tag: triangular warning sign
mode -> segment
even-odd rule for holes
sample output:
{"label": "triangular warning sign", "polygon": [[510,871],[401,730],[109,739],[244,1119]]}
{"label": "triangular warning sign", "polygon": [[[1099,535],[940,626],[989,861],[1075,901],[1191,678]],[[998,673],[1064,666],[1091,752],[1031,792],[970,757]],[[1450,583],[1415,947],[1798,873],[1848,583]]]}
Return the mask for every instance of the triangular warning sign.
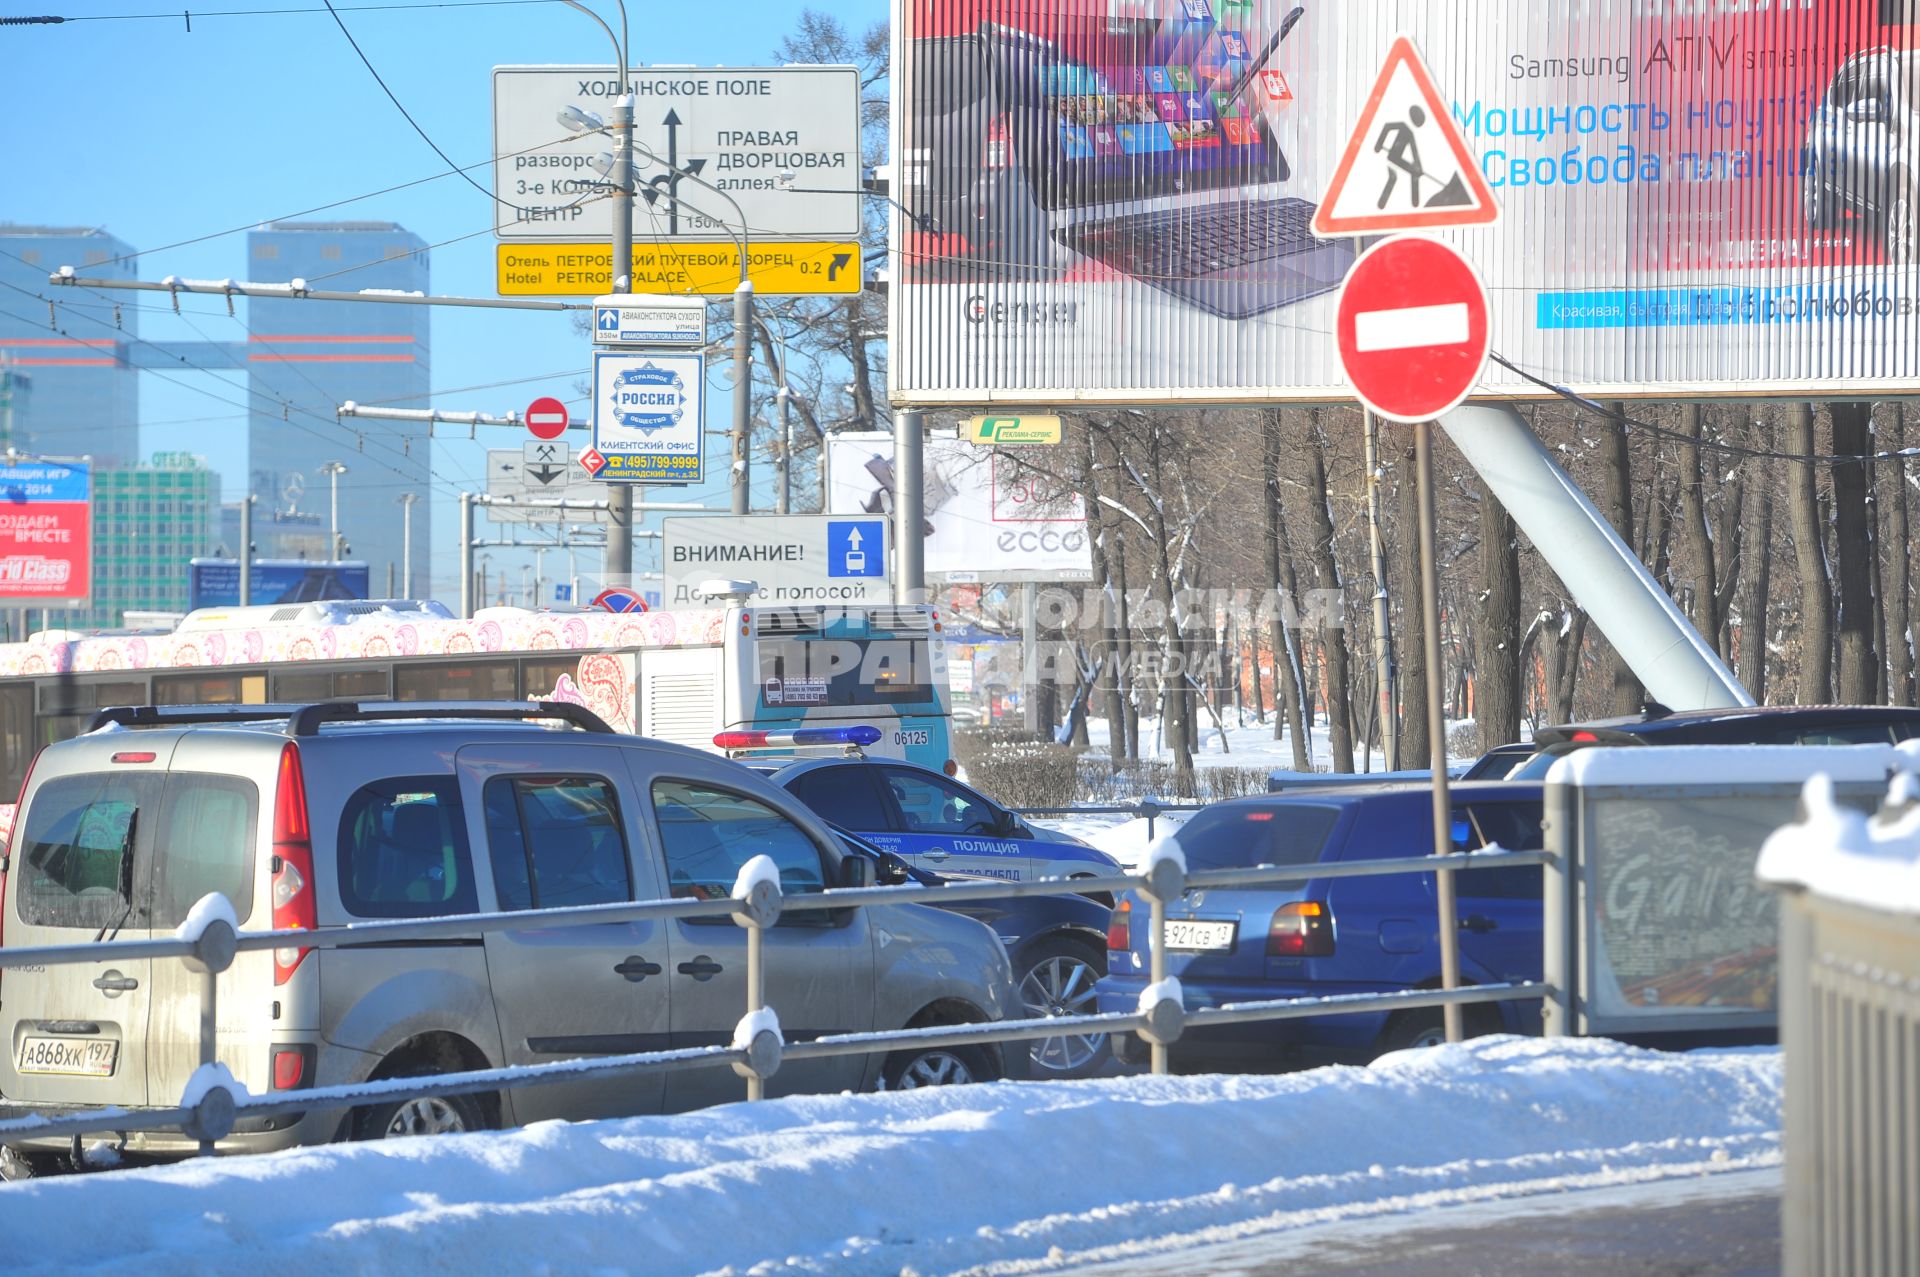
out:
{"label": "triangular warning sign", "polygon": [[1496,220],[1499,212],[1490,188],[1429,73],[1407,35],[1395,39],[1312,222],[1313,233],[1326,238],[1374,235],[1403,231],[1487,224]]}

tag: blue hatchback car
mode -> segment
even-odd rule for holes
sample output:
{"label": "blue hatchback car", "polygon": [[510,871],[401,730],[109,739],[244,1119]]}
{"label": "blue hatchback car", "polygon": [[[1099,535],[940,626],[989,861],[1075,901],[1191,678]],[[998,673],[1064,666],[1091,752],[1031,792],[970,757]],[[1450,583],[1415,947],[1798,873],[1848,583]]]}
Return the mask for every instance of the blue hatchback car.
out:
{"label": "blue hatchback car", "polygon": [[934,872],[998,877],[1020,882],[1049,877],[1097,877],[1121,872],[1115,859],[1072,836],[1036,828],[973,789],[935,770],[902,761],[853,758],[819,758],[785,762],[758,759],[748,763],[823,817],[920,867]]}
{"label": "blue hatchback car", "polygon": [[[1391,992],[1441,985],[1435,875],[1407,874],[1318,879],[1282,887],[1191,890],[1168,914],[1168,973],[1180,980],[1187,1009],[1266,999]],[[1175,834],[1191,871],[1264,865],[1299,866],[1424,855],[1432,850],[1432,795],[1426,787],[1306,790],[1218,803],[1197,814]],[[1246,1057],[1361,1062],[1386,1051],[1444,1041],[1439,1009],[1320,1016],[1190,1031],[1171,1047],[1175,1059]],[[1538,980],[1542,971],[1542,870],[1536,865],[1459,872],[1455,878],[1463,982],[1474,983]],[[1542,786],[1497,782],[1452,788],[1455,849],[1541,847]],[[1131,1011],[1149,979],[1147,901],[1129,892],[1116,910],[1109,936],[1109,973],[1096,988],[1100,1011]],[[1467,1033],[1538,1031],[1537,1005],[1517,1002],[1466,1008]],[[1123,1060],[1141,1057],[1145,1047],[1128,1034],[1114,1045]]]}

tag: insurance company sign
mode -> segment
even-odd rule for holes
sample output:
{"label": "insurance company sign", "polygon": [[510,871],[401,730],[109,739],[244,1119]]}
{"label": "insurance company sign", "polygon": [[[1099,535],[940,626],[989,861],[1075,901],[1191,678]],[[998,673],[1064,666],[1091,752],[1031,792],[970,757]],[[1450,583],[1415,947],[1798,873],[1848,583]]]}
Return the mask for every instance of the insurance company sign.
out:
{"label": "insurance company sign", "polygon": [[596,481],[666,484],[698,483],[702,477],[705,356],[698,354],[614,351],[593,353],[595,411],[591,447],[581,454],[580,462]]}
{"label": "insurance company sign", "polygon": [[[1066,7],[1033,0],[904,0],[894,30],[894,190],[891,392],[896,402],[1014,408],[1070,403],[1340,401],[1334,295],[1365,244],[1312,234],[1374,222],[1427,228],[1477,265],[1491,292],[1490,349],[1520,372],[1490,362],[1472,393],[1520,398],[1551,394],[1523,374],[1599,397],[1887,392],[1911,387],[1920,365],[1920,8],[1908,0],[1463,0],[1445,4],[1296,4],[1291,0],[1092,0]],[[1425,75],[1380,76],[1394,49],[1417,48]]]}
{"label": "insurance company sign", "polygon": [[852,66],[741,68],[656,67],[631,70],[624,84],[605,67],[501,66],[493,70],[496,233],[501,240],[608,241],[613,231],[606,176],[594,164],[614,146],[605,132],[570,133],[556,118],[569,108],[606,119],[622,91],[634,96],[635,241],[734,241],[744,217],[750,240],[852,238],[861,229],[860,73]]}
{"label": "insurance company sign", "polygon": [[86,606],[91,592],[90,465],[85,462],[24,462],[0,466],[0,606]]}

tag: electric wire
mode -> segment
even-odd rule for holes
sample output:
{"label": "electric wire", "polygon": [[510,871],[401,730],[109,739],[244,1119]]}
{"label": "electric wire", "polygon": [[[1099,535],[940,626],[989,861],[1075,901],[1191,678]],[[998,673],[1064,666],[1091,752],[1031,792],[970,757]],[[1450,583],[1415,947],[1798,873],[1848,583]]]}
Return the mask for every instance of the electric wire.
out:
{"label": "electric wire", "polygon": [[[324,8],[265,8],[215,11],[180,11],[104,14],[69,16],[54,15],[26,20],[0,19],[0,25],[18,24],[27,21],[52,25],[70,23],[109,21],[168,20],[264,16],[298,16],[322,13]],[[346,12],[379,12],[545,5],[562,4],[563,0],[427,0],[413,0],[413,2],[340,6]]]}

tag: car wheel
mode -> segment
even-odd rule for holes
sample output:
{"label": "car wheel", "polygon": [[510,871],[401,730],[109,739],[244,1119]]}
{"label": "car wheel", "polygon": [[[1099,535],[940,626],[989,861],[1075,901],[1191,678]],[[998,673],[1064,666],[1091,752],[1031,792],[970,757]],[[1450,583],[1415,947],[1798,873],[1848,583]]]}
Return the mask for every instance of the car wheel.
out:
{"label": "car wheel", "polygon": [[1889,262],[1898,265],[1911,265],[1920,255],[1920,227],[1916,225],[1916,192],[1913,176],[1903,169],[1891,174],[1892,192],[1884,225],[1885,252]]}
{"label": "car wheel", "polygon": [[[1098,1009],[1093,985],[1104,973],[1104,963],[1096,960],[1091,949],[1064,939],[1038,942],[1026,956],[1027,964],[1017,983],[1026,1019],[1087,1014]],[[1065,1033],[1028,1044],[1035,1078],[1080,1078],[1096,1073],[1111,1055],[1110,1035],[1103,1033]]]}
{"label": "car wheel", "polygon": [[356,1137],[363,1140],[398,1138],[426,1135],[458,1134],[487,1128],[477,1097],[467,1095],[410,1097],[370,1107],[361,1111],[356,1124]]}
{"label": "car wheel", "polygon": [[889,1058],[883,1075],[886,1090],[908,1090],[936,1086],[961,1085],[992,1080],[993,1074],[985,1055],[974,1047],[931,1047],[899,1052]]}
{"label": "car wheel", "polygon": [[[1442,1008],[1435,1007],[1402,1012],[1392,1016],[1376,1042],[1375,1056],[1397,1051],[1443,1045],[1447,1041]],[[1469,1007],[1463,1009],[1464,1018],[1463,1031],[1465,1037],[1471,1038],[1499,1031],[1498,1012],[1486,1007]]]}

